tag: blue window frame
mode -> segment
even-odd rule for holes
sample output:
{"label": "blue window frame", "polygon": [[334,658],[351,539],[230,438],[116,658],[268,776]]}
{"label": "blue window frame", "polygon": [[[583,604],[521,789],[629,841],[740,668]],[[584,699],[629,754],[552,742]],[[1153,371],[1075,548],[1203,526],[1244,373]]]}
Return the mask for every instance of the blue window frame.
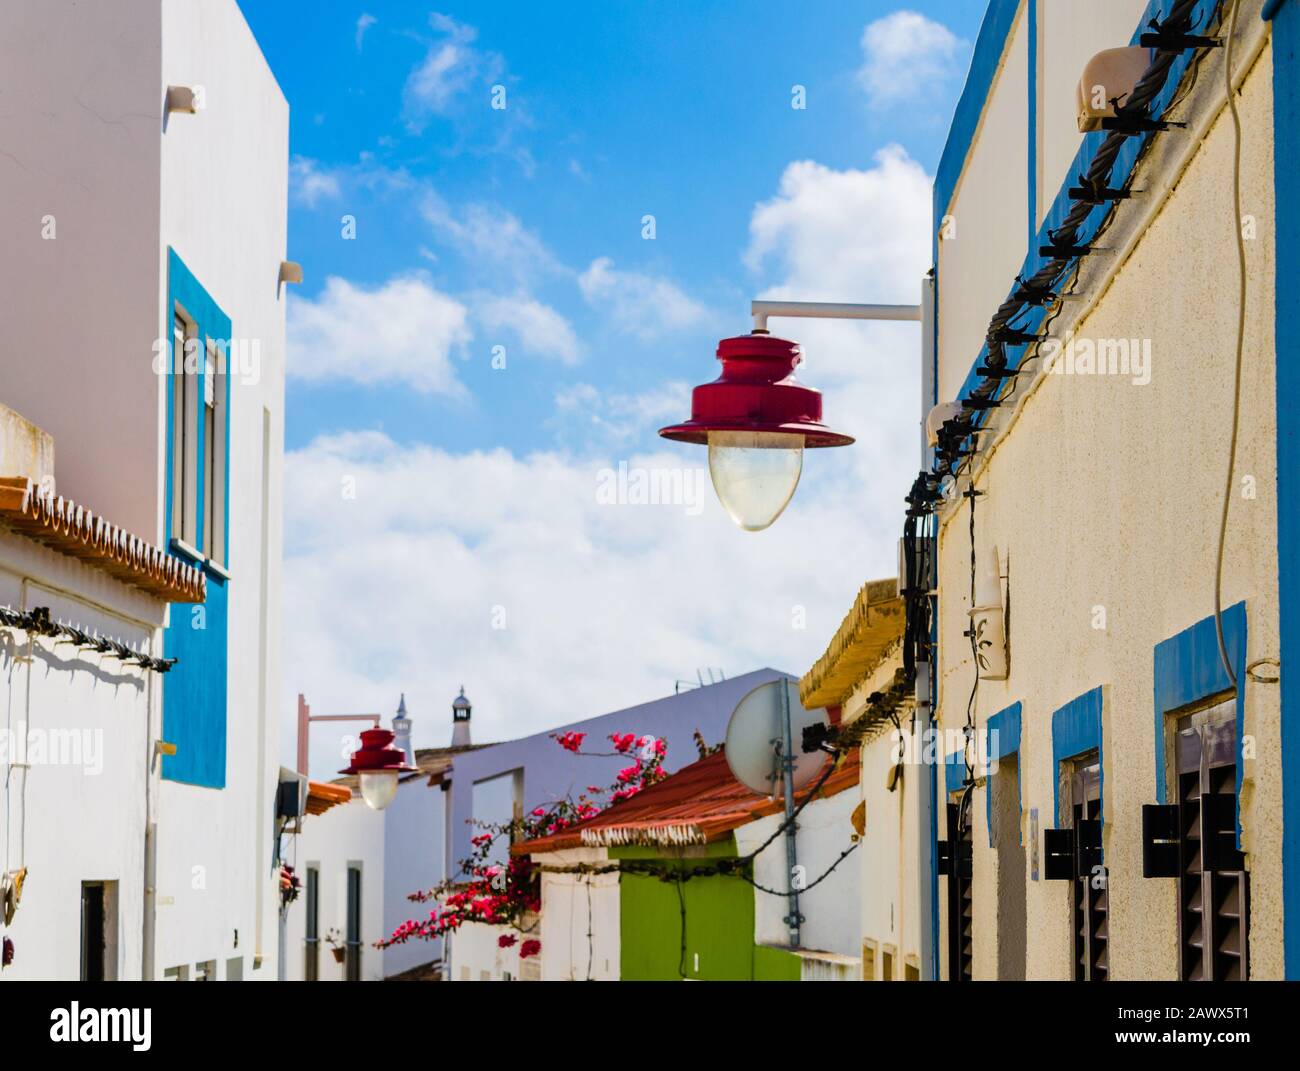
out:
{"label": "blue window frame", "polygon": [[[1102,717],[1104,694],[1102,687],[1096,687],[1054,711],[1052,717],[1054,814],[1061,825],[1071,824],[1071,815],[1061,813],[1060,796],[1061,764],[1096,750],[1099,769],[1104,771],[1102,739]],[[1104,791],[1101,795],[1101,813],[1104,814]],[[1100,779],[1104,789],[1104,772]]]}
{"label": "blue window frame", "polygon": [[[1017,702],[991,716],[986,723],[986,754],[990,765],[1020,751],[1021,723],[1021,704]],[[993,793],[991,780],[986,786],[986,824],[990,849],[994,846],[993,835],[992,802]],[[1017,763],[1017,813],[1021,808],[1021,793],[1020,770]]]}
{"label": "blue window frame", "polygon": [[[1216,696],[1233,691],[1234,686],[1222,664],[1214,617],[1209,616],[1158,644],[1154,651],[1155,741],[1156,796],[1160,803],[1169,803],[1166,770],[1166,738],[1171,714]],[[1224,610],[1222,614],[1225,645],[1238,682],[1245,680],[1247,636],[1246,604],[1244,600]],[[1239,752],[1244,735],[1244,689],[1237,687],[1235,696],[1237,745],[1236,794],[1240,797],[1243,764]],[[1237,830],[1240,847],[1240,823],[1238,815]]]}
{"label": "blue window frame", "polygon": [[163,736],[178,752],[162,759],[163,778],[210,788],[223,788],[226,782],[229,547],[229,395],[224,368],[232,323],[173,249],[168,251],[168,323],[173,325],[167,391],[167,444],[166,525],[172,552],[207,569],[207,602],[194,606],[173,605],[164,638],[164,654],[180,661],[163,679]]}

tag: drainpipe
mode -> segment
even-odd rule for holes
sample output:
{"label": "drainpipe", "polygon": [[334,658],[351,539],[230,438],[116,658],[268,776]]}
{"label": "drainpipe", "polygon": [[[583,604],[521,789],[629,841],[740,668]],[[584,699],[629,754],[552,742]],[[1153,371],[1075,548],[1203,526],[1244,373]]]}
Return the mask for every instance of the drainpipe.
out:
{"label": "drainpipe", "polygon": [[794,798],[793,785],[794,763],[789,695],[789,682],[786,681],[781,689],[783,717],[783,745],[781,751],[784,793],[784,804],[786,828],[784,838],[786,847],[789,914],[782,920],[787,924],[791,948],[800,947],[802,916],[800,912],[799,900],[795,877],[797,870],[796,824],[794,820]]}
{"label": "drainpipe", "polygon": [[[919,911],[920,960],[922,980],[939,980],[940,962],[938,942],[939,923],[938,838],[938,761],[936,703],[938,680],[938,597],[930,594],[930,632],[927,638],[929,649],[924,663],[918,660],[917,709],[922,728],[922,790],[918,795],[916,904],[929,904],[929,911]],[[937,281],[933,270],[922,280],[922,359],[921,466],[929,471],[934,457],[925,432],[926,415],[938,401],[937,365]],[[932,519],[934,556],[938,556],[938,525]],[[937,578],[937,560],[932,565]]]}

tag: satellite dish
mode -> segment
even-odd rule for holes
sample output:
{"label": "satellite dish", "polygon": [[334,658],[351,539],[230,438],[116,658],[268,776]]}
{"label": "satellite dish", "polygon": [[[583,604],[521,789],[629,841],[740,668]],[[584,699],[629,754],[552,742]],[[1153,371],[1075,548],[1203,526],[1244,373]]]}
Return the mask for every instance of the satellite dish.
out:
{"label": "satellite dish", "polygon": [[827,759],[824,752],[803,753],[801,744],[804,728],[828,722],[825,709],[805,710],[800,704],[797,681],[783,678],[759,686],[747,694],[736,707],[729,721],[725,742],[725,755],[731,771],[737,780],[756,793],[774,796],[782,791],[780,750],[785,738],[784,718],[788,706],[794,766],[792,784],[796,791],[813,781],[820,773]]}

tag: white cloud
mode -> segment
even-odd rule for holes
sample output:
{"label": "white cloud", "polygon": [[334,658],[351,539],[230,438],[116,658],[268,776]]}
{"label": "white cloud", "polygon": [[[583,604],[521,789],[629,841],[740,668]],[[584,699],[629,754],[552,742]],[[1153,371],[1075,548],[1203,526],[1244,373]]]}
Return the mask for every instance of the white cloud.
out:
{"label": "white cloud", "polygon": [[427,191],[421,203],[421,213],[438,238],[450,245],[467,258],[472,258],[479,269],[506,275],[517,281],[531,278],[542,273],[559,271],[560,267],[540,237],[526,226],[513,214],[497,205],[469,204],[455,211],[434,191]]}
{"label": "white cloud", "polygon": [[920,278],[929,266],[928,234],[931,209],[931,177],[899,146],[891,145],[877,152],[871,169],[835,170],[810,160],[790,162],[782,175],[777,196],[754,207],[745,262],[756,272],[774,262],[782,280],[777,286],[792,293],[769,294],[792,299],[916,303]]}
{"label": "white cloud", "polygon": [[669,381],[650,391],[635,394],[603,391],[589,383],[573,383],[560,388],[555,395],[556,412],[551,424],[559,440],[568,443],[578,443],[588,450],[605,450],[625,447],[631,443],[652,444],[659,427],[685,419],[690,409],[690,385],[683,381]]}
{"label": "white cloud", "polygon": [[[878,540],[869,555],[871,528],[856,517],[844,485],[837,495],[806,486],[776,526],[756,536],[738,532],[714,501],[702,452],[645,438],[645,453],[454,453],[369,432],[321,438],[286,456],[286,542],[284,685],[287,698],[301,691],[322,710],[391,710],[405,690],[419,746],[446,744],[451,730],[447,705],[462,682],[475,703],[474,731],[477,741],[508,739],[666,694],[699,666],[722,666],[732,676],[769,663],[800,673],[822,652],[864,576],[881,574],[892,563],[893,540]],[[699,479],[702,509],[691,515],[684,505],[602,505],[596,498],[598,473],[622,460],[645,469],[688,466]],[[339,744],[323,726],[313,733],[314,773],[336,770]],[[813,486],[832,469],[817,458],[806,465]],[[355,481],[355,500],[339,494],[344,475]],[[799,628],[799,607],[807,613],[807,628]]]}
{"label": "white cloud", "polygon": [[701,325],[708,319],[708,310],[686,294],[670,280],[633,271],[617,270],[609,257],[599,257],[578,278],[580,289],[588,304],[605,312],[617,329],[647,342],[673,332]]}
{"label": "white cloud", "polygon": [[422,275],[397,276],[378,288],[366,289],[337,277],[330,277],[316,299],[292,299],[288,309],[288,375],[307,381],[345,380],[362,384],[401,383],[420,392],[457,396],[465,393],[453,366],[453,352],[472,340],[467,308],[457,300],[436,290]]}
{"label": "white cloud", "polygon": [[293,199],[309,208],[314,208],[323,199],[336,199],[340,196],[341,188],[338,174],[334,169],[323,168],[317,161],[296,154],[290,162],[290,194]]}
{"label": "white cloud", "polygon": [[459,99],[471,86],[491,83],[503,75],[505,63],[498,54],[473,47],[478,30],[446,15],[435,13],[430,16],[430,25],[439,35],[429,46],[423,59],[409,74],[403,90],[404,112],[408,127],[418,133],[430,116],[449,116]]}
{"label": "white cloud", "polygon": [[566,365],[576,364],[580,358],[580,346],[572,326],[566,318],[553,308],[521,292],[513,296],[484,296],[474,303],[475,316],[489,332],[507,330],[513,334],[524,351],[557,360]]}
{"label": "white cloud", "polygon": [[866,25],[861,40],[863,62],[857,77],[867,94],[869,104],[876,109],[929,96],[937,86],[958,71],[957,64],[967,45],[942,24],[913,11],[898,11]]}
{"label": "white cloud", "polygon": [[355,41],[357,50],[360,51],[363,45],[363,40],[367,30],[378,21],[374,16],[368,13],[364,13],[357,18],[355,34]]}
{"label": "white cloud", "polygon": [[[835,170],[811,161],[795,161],[785,168],[776,197],[754,206],[746,261],[759,275],[759,296],[779,299],[919,304],[922,279],[930,260],[931,177],[900,148],[894,145],[878,152],[870,169]],[[772,332],[801,341],[806,359],[798,378],[823,390],[824,418],[829,425],[856,437],[856,444],[840,450],[816,451],[818,462],[853,480],[853,513],[869,518],[872,529],[885,528],[886,540],[901,533],[902,499],[920,467],[920,324],[778,319],[771,321]]]}
{"label": "white cloud", "polygon": [[[601,505],[595,496],[599,471],[620,465],[698,474],[707,463],[704,450],[657,440],[653,431],[687,412],[689,385],[676,381],[636,394],[576,382],[558,392],[551,428],[567,447],[522,456],[504,450],[458,453],[365,432],[321,438],[286,457],[286,521],[284,683],[287,700],[299,690],[329,709],[391,709],[404,689],[420,746],[447,743],[450,731],[447,704],[462,682],[475,702],[475,736],[480,742],[514,737],[665,694],[698,666],[722,666],[731,675],[769,664],[801,674],[823,652],[863,580],[893,574],[904,494],[919,463],[919,330],[916,325],[778,321],[773,325],[806,343],[810,367],[802,378],[825,390],[827,422],[860,437],[852,448],[808,452],[800,488],[779,523],[761,534],[742,533],[725,517],[705,478],[701,511],[686,506]],[[748,256],[758,293],[813,299],[915,302],[928,260],[929,178],[899,149],[889,149],[864,170],[835,171],[807,161],[790,164],[773,199],[754,207]],[[654,278],[621,272],[600,259],[583,276],[588,300],[622,313],[625,326],[662,329],[676,300],[665,300]],[[315,772],[334,770],[340,743],[322,728],[313,737]],[[340,497],[341,477],[355,480],[355,500]],[[705,313],[673,288],[695,323]]]}

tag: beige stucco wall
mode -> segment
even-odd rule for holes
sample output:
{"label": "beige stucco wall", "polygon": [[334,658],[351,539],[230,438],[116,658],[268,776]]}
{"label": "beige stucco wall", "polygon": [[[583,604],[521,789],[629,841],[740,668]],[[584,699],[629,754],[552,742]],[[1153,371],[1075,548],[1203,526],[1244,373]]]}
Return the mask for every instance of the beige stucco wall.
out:
{"label": "beige stucco wall", "polygon": [[[918,811],[924,771],[918,765],[907,764],[893,793],[887,789],[887,776],[900,747],[892,726],[886,723],[863,744],[859,798],[865,803],[865,827],[862,845],[856,854],[861,876],[861,941],[875,947],[875,979],[880,979],[883,967],[882,950],[893,948],[895,979],[901,980],[908,961],[920,970],[920,912],[929,910],[928,890],[922,891],[917,870],[918,849],[921,833]],[[883,662],[843,704],[843,718],[847,724],[859,718],[871,693],[886,690],[901,662],[896,654]],[[900,719],[905,730],[911,724],[909,713]]]}
{"label": "beige stucco wall", "polygon": [[1023,2],[989,96],[977,135],[948,208],[949,227],[941,227],[938,248],[939,307],[938,314],[938,396],[941,402],[952,399],[967,375],[985,335],[992,312],[1006,296],[1026,254],[1028,181],[1028,20]]}
{"label": "beige stucco wall", "polygon": [[[1052,711],[1091,688],[1104,686],[1103,743],[1106,862],[1110,873],[1110,965],[1113,979],[1176,978],[1178,942],[1175,883],[1141,878],[1140,806],[1156,800],[1152,651],[1157,643],[1208,616],[1213,608],[1215,549],[1228,446],[1235,329],[1236,264],[1231,183],[1232,127],[1225,111],[1094,311],[1076,329],[1077,337],[1152,339],[1152,379],[1145,387],[1118,376],[1046,376],[979,479],[977,546],[997,545],[1009,560],[1011,674],[1007,681],[980,683],[978,721],[1016,701],[1022,702],[1022,827],[1028,847],[1029,808],[1038,808],[1041,828],[1053,823]],[[1271,55],[1266,48],[1243,87],[1243,205],[1258,220],[1259,238],[1247,243],[1249,291],[1236,484],[1224,568],[1224,605],[1248,601],[1248,660],[1278,654],[1273,343],[1274,280]],[[1256,758],[1244,764],[1243,838],[1251,875],[1251,976],[1282,977],[1279,698],[1275,685],[1247,684],[1245,733],[1256,737]],[[972,679],[968,642],[969,514],[964,503],[942,528],[940,559],[940,712],[944,728],[961,726]],[[1071,972],[1069,884],[1028,880],[1027,874],[1028,978],[1065,979]],[[995,966],[995,872],[985,827],[985,787],[974,801],[975,976],[990,977]],[[1255,477],[1257,498],[1242,497],[1242,477]],[[1105,629],[1092,627],[1097,606],[1105,609]]]}
{"label": "beige stucco wall", "polygon": [[[619,873],[615,871],[588,875],[583,874],[543,872],[541,884],[542,910],[538,937],[542,944],[540,974],[543,981],[617,981],[620,976],[620,950],[621,946]],[[606,848],[577,848],[539,856],[539,863],[559,868],[585,864],[600,866],[610,865]],[[498,954],[506,970],[512,970],[518,977],[523,965],[517,962],[519,949],[515,947]],[[459,968],[463,965],[477,966],[457,953],[457,980],[462,980]],[[485,963],[480,969],[495,969]]]}

